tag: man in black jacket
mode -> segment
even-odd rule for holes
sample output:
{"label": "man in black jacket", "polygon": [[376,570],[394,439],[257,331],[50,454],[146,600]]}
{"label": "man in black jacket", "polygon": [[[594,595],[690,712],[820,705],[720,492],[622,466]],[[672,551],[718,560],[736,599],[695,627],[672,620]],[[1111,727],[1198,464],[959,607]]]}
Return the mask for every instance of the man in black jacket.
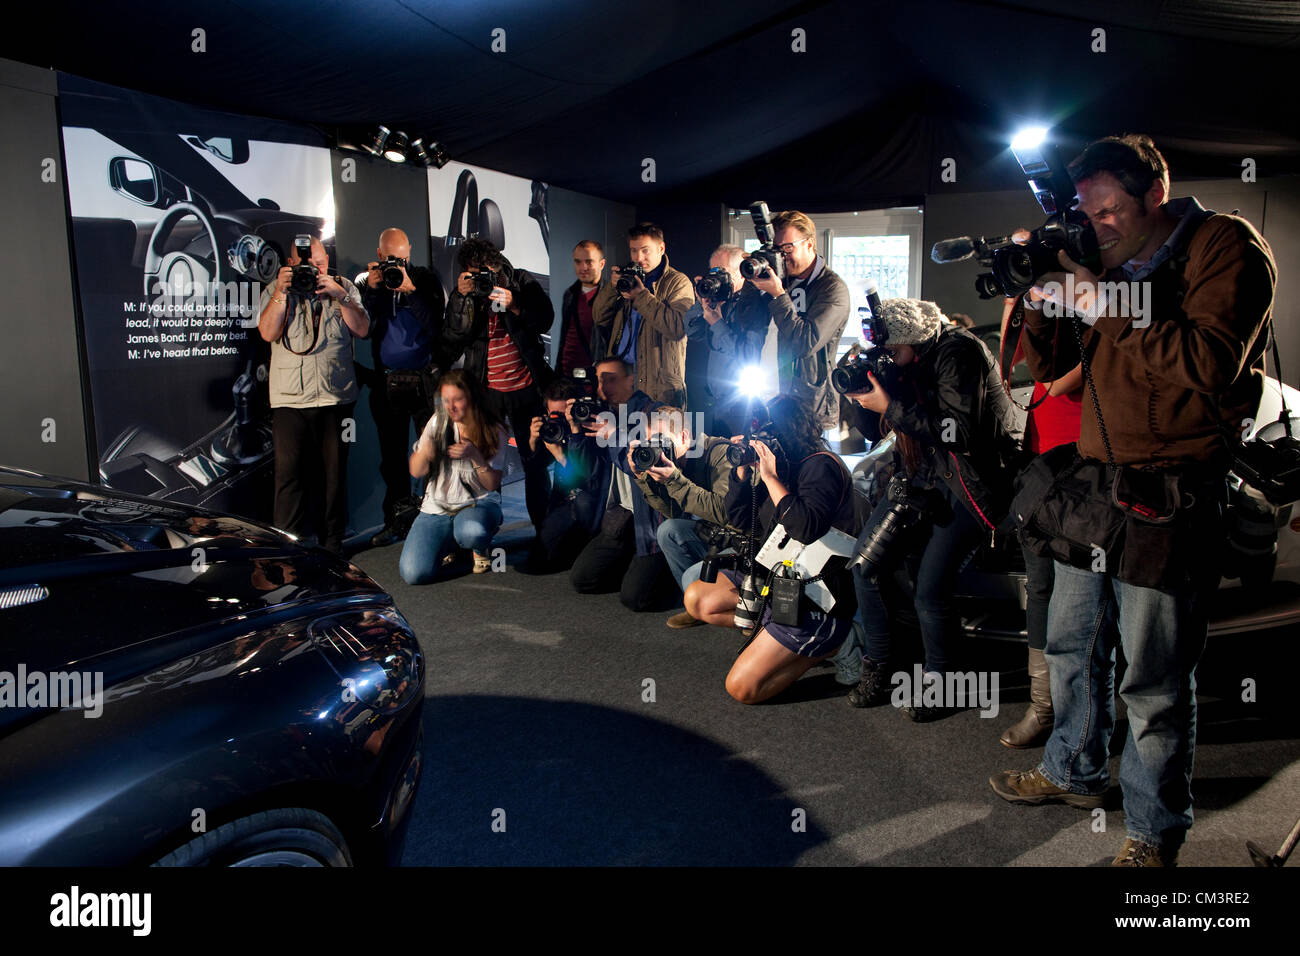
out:
{"label": "man in black jacket", "polygon": [[[369,405],[376,425],[380,454],[380,473],[386,487],[382,508],[386,526],[370,540],[373,547],[385,546],[403,539],[410,524],[397,518],[398,506],[411,497],[411,479],[408,468],[410,424],[419,435],[434,411],[436,378],[442,368],[440,342],[446,293],[433,270],[409,264],[410,242],[404,231],[389,227],[380,234],[375,261],[368,263],[368,271],[357,276],[355,282],[371,320],[371,347],[374,370],[357,365],[358,380],[370,387]],[[396,259],[401,281],[395,285],[385,281],[384,267]]]}
{"label": "man in black jacket", "polygon": [[[539,532],[547,511],[549,454],[531,452],[528,440],[532,418],[545,414],[541,393],[555,375],[548,365],[541,337],[553,324],[554,310],[546,291],[524,270],[515,270],[491,242],[474,237],[460,244],[457,287],[448,298],[444,335],[451,364],[463,354],[465,370],[484,386],[485,401],[502,420],[508,421],[525,469],[525,497],[531,521]],[[478,278],[480,273],[488,273],[491,282]]]}
{"label": "man in black jacket", "polygon": [[573,262],[576,279],[563,293],[560,328],[556,343],[555,368],[560,376],[570,376],[575,368],[591,367],[604,353],[605,344],[602,328],[595,323],[592,306],[602,284],[605,264],[603,249],[600,243],[587,239],[578,243],[573,250]]}

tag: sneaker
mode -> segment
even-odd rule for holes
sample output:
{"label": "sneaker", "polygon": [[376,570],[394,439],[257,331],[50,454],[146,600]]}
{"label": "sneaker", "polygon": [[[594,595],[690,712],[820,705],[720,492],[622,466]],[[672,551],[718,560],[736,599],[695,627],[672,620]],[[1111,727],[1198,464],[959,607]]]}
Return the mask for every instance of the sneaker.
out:
{"label": "sneaker", "polygon": [[370,539],[370,547],[385,547],[403,540],[407,534],[404,531],[392,524],[388,524],[378,533]]}
{"label": "sneaker", "polygon": [[478,574],[487,572],[491,570],[491,557],[474,552],[473,557],[473,573]]}
{"label": "sneaker", "polygon": [[853,687],[860,682],[863,671],[863,660],[860,647],[852,634],[845,640],[836,654],[826,660],[834,664],[835,670],[835,679],[838,684],[848,687]]}
{"label": "sneaker", "polygon": [[676,629],[684,629],[702,625],[707,622],[694,618],[688,611],[683,610],[682,612],[675,614],[668,618],[666,623],[669,628]]}
{"label": "sneaker", "polygon": [[1122,867],[1174,867],[1176,854],[1168,854],[1159,846],[1131,838],[1127,838],[1120,852],[1112,862],[1111,866]]}
{"label": "sneaker", "polygon": [[854,708],[863,708],[882,705],[889,702],[891,694],[891,685],[886,671],[887,663],[873,661],[864,657],[861,664],[861,676],[856,687],[848,693],[848,701]]}
{"label": "sneaker", "polygon": [[1082,809],[1093,809],[1103,806],[1104,796],[1074,793],[1058,787],[1046,779],[1036,767],[1030,771],[1004,771],[990,778],[990,785],[997,795],[1012,803],[1034,805],[1052,802],[1059,802]]}

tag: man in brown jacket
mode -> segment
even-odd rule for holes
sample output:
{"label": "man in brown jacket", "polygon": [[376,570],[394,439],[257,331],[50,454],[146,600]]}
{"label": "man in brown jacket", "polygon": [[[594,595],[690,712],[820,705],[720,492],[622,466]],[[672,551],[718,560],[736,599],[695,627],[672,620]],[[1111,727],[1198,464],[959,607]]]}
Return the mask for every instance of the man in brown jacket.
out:
{"label": "man in brown jacket", "polygon": [[614,266],[612,282],[601,286],[591,306],[595,322],[606,330],[606,356],[620,358],[636,367],[636,388],[657,401],[680,407],[685,405],[686,314],[695,301],[694,287],[688,277],[670,266],[665,254],[663,231],[653,223],[641,223],[629,229],[629,259],[644,272],[644,279],[629,275],[631,286],[627,292],[618,291],[621,269]]}
{"label": "man in brown jacket", "polygon": [[[1271,250],[1245,219],[1207,212],[1192,198],[1170,201],[1168,167],[1149,137],[1127,135],[1094,142],[1069,166],[1079,203],[1096,231],[1106,282],[1061,254],[1068,273],[1041,276],[1025,302],[1023,343],[1032,374],[1041,382],[1058,378],[1076,359],[1056,342],[1075,333],[1071,317],[1052,318],[1057,309],[1069,309],[1083,321],[1087,387],[1078,452],[1118,473],[1114,497],[1130,503],[1121,554],[1083,568],[1056,560],[1046,648],[1056,723],[1039,765],[1033,771],[1004,771],[989,780],[996,794],[1013,803],[1061,802],[1088,810],[1101,806],[1108,783],[1109,742],[1115,720],[1113,694],[1115,646],[1121,645],[1129,666],[1118,692],[1128,706],[1128,732],[1120,774],[1128,835],[1114,866],[1171,866],[1192,822],[1191,778],[1195,738],[1195,669],[1208,635],[1205,600],[1217,584],[1222,537],[1220,514],[1231,438],[1257,410],[1263,385],[1263,356],[1277,273]],[[1177,479],[1180,493],[1162,492]],[[1161,523],[1139,518],[1167,514]]]}

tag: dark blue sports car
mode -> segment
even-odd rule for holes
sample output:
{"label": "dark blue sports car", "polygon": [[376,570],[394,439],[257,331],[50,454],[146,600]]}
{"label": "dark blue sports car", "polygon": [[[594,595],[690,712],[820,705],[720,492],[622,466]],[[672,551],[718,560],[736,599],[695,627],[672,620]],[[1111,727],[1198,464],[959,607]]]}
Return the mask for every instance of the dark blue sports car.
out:
{"label": "dark blue sports car", "polygon": [[265,526],[188,507],[0,467],[0,865],[86,865],[336,866],[398,863],[421,768],[424,660],[413,632],[384,590],[353,565]]}

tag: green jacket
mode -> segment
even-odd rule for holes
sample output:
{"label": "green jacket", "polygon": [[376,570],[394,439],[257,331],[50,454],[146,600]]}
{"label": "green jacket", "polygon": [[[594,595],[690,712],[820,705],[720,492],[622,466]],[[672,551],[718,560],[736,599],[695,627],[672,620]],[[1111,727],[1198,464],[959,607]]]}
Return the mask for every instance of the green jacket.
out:
{"label": "green jacket", "polygon": [[697,438],[696,449],[703,445],[703,454],[683,459],[665,484],[645,476],[634,478],[649,505],[669,519],[691,515],[721,526],[728,524],[725,500],[729,485],[732,467],[725,454],[730,443],[725,439],[701,435]]}
{"label": "green jacket", "polygon": [[623,298],[612,281],[602,283],[592,303],[593,318],[596,324],[610,330],[604,334],[606,344],[605,357],[611,356],[621,339],[628,313],[632,307],[643,317],[636,348],[636,387],[655,400],[680,407],[685,406],[685,367],[687,340],[686,314],[696,300],[692,280],[670,266],[665,255],[664,271],[653,292],[643,289],[630,301]]}

